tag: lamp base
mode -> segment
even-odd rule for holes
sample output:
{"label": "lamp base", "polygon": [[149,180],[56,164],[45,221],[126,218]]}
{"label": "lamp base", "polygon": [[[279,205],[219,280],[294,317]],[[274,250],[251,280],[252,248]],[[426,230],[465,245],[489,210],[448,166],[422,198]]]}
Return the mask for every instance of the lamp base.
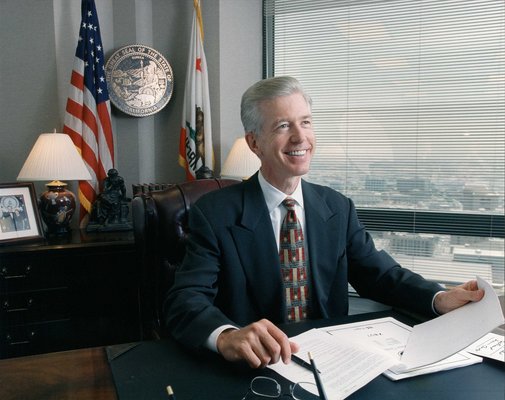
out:
{"label": "lamp base", "polygon": [[49,189],[40,196],[40,209],[42,218],[47,228],[47,233],[56,235],[67,234],[70,230],[70,222],[76,207],[75,195],[70,191],[66,189],[67,184],[60,181],[53,181],[45,185]]}

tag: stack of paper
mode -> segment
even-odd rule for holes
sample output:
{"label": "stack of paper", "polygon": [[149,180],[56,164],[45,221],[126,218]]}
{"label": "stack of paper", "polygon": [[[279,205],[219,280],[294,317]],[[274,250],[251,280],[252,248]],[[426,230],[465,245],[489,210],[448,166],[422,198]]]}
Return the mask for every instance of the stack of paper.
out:
{"label": "stack of paper", "polygon": [[[290,339],[300,344],[299,356],[303,358],[310,351],[317,362],[327,394],[332,399],[344,399],[382,373],[392,380],[397,380],[428,373],[471,365],[482,361],[481,357],[471,354],[464,349],[504,322],[503,313],[498,299],[491,285],[477,277],[479,287],[485,290],[485,296],[480,302],[472,303],[432,320],[412,328],[392,318],[384,318],[310,330]],[[313,381],[312,373],[293,363],[286,365],[278,363],[269,367],[293,382]]]}

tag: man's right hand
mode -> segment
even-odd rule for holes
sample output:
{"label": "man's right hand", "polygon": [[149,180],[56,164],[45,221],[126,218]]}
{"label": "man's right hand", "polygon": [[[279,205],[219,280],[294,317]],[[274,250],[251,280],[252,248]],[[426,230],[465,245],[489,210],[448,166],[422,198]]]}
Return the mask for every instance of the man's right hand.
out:
{"label": "man's right hand", "polygon": [[296,353],[299,349],[298,344],[289,341],[287,336],[271,322],[266,319],[262,319],[247,326],[241,329],[229,329],[224,331],[218,336],[217,343],[217,348],[220,354],[228,361],[237,361],[244,360],[253,368],[261,368],[271,364],[277,363],[280,359],[286,364],[290,362],[292,353]]}

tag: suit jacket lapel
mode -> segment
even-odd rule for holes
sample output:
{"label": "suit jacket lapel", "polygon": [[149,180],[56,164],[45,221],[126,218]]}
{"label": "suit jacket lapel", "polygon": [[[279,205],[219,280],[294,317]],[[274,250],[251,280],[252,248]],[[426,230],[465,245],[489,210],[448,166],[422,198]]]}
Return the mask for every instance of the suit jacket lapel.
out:
{"label": "suit jacket lapel", "polygon": [[302,180],[306,227],[306,235],[308,243],[308,250],[310,270],[312,286],[312,304],[315,311],[321,310],[321,304],[327,303],[328,289],[321,286],[330,283],[335,272],[336,266],[331,263],[329,255],[332,249],[332,236],[338,233],[329,230],[329,220],[334,214],[327,206],[323,199],[313,189],[311,185]]}
{"label": "suit jacket lapel", "polygon": [[267,207],[256,175],[244,182],[243,203],[243,211],[240,224],[232,227],[231,232],[247,279],[250,284],[249,293],[257,307],[258,314],[266,316],[275,321],[280,321],[284,320],[282,288],[279,257],[271,222]]}

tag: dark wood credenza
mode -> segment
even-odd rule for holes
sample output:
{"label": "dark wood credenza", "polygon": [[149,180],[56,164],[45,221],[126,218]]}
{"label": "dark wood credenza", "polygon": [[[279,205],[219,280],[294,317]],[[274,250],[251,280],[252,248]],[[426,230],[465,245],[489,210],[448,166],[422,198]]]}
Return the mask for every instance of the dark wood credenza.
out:
{"label": "dark wood credenza", "polygon": [[43,242],[19,245],[5,245],[0,248],[0,358],[4,358],[140,340],[139,293],[140,272],[137,261],[132,231],[120,232],[88,233],[81,231],[74,231],[67,236],[47,239]]}

